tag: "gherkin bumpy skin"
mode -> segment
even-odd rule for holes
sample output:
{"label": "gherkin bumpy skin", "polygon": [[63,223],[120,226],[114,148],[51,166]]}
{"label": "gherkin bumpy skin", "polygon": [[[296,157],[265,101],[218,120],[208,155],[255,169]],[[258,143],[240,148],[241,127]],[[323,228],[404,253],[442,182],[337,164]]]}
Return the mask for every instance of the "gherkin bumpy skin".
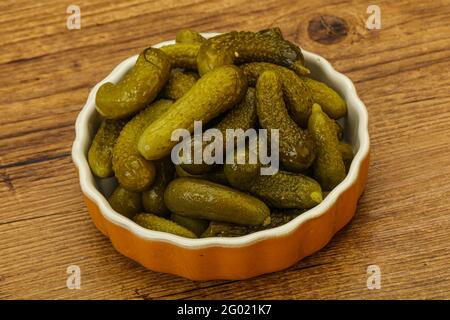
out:
{"label": "gherkin bumpy skin", "polygon": [[[257,121],[256,108],[256,103],[255,88],[248,88],[246,95],[242,101],[227,113],[215,127],[217,129],[221,132],[224,138],[223,145],[225,147],[227,142],[226,137],[226,129],[242,129],[244,132],[249,129],[254,127]],[[196,175],[203,174],[208,172],[215,166],[204,163],[198,164],[190,163],[192,164],[181,164],[182,168],[189,173]],[[209,144],[205,142],[202,146],[203,149]],[[193,145],[192,140],[191,143]]]}
{"label": "gherkin bumpy skin", "polygon": [[325,83],[306,77],[301,78],[310,89],[314,102],[320,105],[325,113],[332,119],[338,119],[346,115],[347,111],[347,106],[345,101],[341,97],[338,93],[329,87]]}
{"label": "gherkin bumpy skin", "polygon": [[248,192],[262,200],[271,207],[289,209],[308,209],[314,207],[322,201],[322,191],[318,182],[311,178],[300,174],[296,174],[284,171],[279,171],[273,175],[258,175],[259,171],[257,166],[253,164],[238,164],[226,164],[224,167],[225,174],[231,186],[240,190]]}
{"label": "gherkin bumpy skin", "polygon": [[112,156],[114,144],[126,122],[125,120],[112,120],[106,119],[101,124],[93,140],[88,153],[88,159],[89,165],[92,171],[97,177],[104,178],[109,177],[114,175],[112,164]]}
{"label": "gherkin bumpy skin", "polygon": [[196,70],[197,68],[197,57],[200,49],[201,43],[177,43],[175,44],[169,45],[161,47],[160,49],[169,56],[173,68],[183,68],[187,69]]}
{"label": "gherkin bumpy skin", "polygon": [[201,43],[206,40],[202,35],[195,31],[190,29],[183,29],[176,33],[176,43],[191,43],[189,44],[196,43]]}
{"label": "gherkin bumpy skin", "polygon": [[163,160],[155,162],[156,172],[156,177],[154,182],[149,190],[142,192],[142,200],[143,206],[146,212],[150,212],[156,215],[161,216],[165,216],[169,214],[169,211],[165,205],[164,200],[164,192],[166,187],[169,182],[173,179],[175,171],[174,166],[170,159],[163,159]]}
{"label": "gherkin bumpy skin", "polygon": [[342,154],[339,148],[340,143],[337,136],[335,126],[332,119],[329,118],[322,110],[318,104],[314,104],[312,114],[309,120],[308,128],[315,142],[317,155],[314,164],[314,175],[321,185],[323,189],[327,191],[331,190],[335,187],[345,178],[346,172],[345,165],[343,161]]}
{"label": "gherkin bumpy skin", "polygon": [[266,225],[270,223],[270,210],[264,203],[256,198],[244,193],[228,187],[205,180],[189,178],[177,178],[168,185],[165,192],[164,199],[167,206],[171,212],[184,216],[192,218],[222,221],[235,223],[245,225]]}
{"label": "gherkin bumpy skin", "polygon": [[140,193],[134,192],[129,191],[122,187],[119,184],[111,195],[108,200],[111,206],[114,210],[127,217],[131,219],[136,214],[142,210],[142,206],[141,195]]}
{"label": "gherkin bumpy skin", "polygon": [[173,105],[168,112],[147,127],[141,136],[138,143],[138,148],[140,152],[146,159],[153,160],[160,159],[170,154],[171,150],[178,143],[171,140],[172,134],[176,129],[186,129],[192,133],[194,128],[194,121],[201,121],[205,124],[215,117],[231,108],[242,99],[247,89],[247,85],[245,77],[240,69],[231,65],[218,68],[199,79],[193,87],[181,98],[175,101]]}
{"label": "gherkin bumpy skin", "polygon": [[254,32],[240,32],[232,31],[209,39],[203,42],[197,57],[198,70],[201,76],[217,67],[222,65],[252,61],[265,61],[285,66],[294,69],[303,69],[304,59],[300,49],[290,42],[278,37],[269,34]]}
{"label": "gherkin bumpy skin", "polygon": [[154,121],[163,115],[174,103],[170,100],[158,100],[145,109],[128,122],[122,130],[117,140],[113,150],[113,166],[115,175],[123,187],[131,191],[143,191],[149,187],[153,183],[155,176],[155,167],[153,163],[143,158],[140,154],[137,148],[137,143],[140,136],[148,124]]}
{"label": "gherkin bumpy skin", "polygon": [[[257,178],[258,179],[261,173],[261,164],[258,162],[254,163],[250,163],[249,150],[248,148],[236,150],[233,163],[228,163],[224,165],[224,173],[226,178],[231,186],[243,191],[249,191],[251,186]],[[237,162],[238,157],[245,159],[245,163],[241,164]]]}
{"label": "gherkin bumpy skin", "polygon": [[253,195],[257,196],[270,206],[277,208],[287,208],[308,209],[314,207],[322,201],[322,195],[320,185],[312,178],[303,175],[282,171],[281,171],[271,176],[259,176],[251,185],[247,190]]}
{"label": "gherkin bumpy skin", "polygon": [[182,237],[191,238],[198,238],[193,232],[178,224],[172,221],[158,216],[153,214],[147,213],[138,213],[133,219],[137,224],[147,229],[163,232],[171,233]]}
{"label": "gherkin bumpy skin", "polygon": [[170,99],[177,100],[186,94],[192,87],[196,83],[199,78],[197,74],[191,72],[187,73],[180,70],[172,70],[171,74],[167,83],[163,89],[161,93],[161,97]]}
{"label": "gherkin bumpy skin", "polygon": [[249,85],[255,85],[258,78],[265,71],[273,71],[278,73],[282,86],[284,96],[290,115],[297,124],[306,128],[311,111],[312,106],[314,102],[309,88],[295,72],[284,67],[264,62],[254,62],[252,63],[248,63],[240,66],[247,78]]}
{"label": "gherkin bumpy skin", "polygon": [[295,172],[300,172],[308,168],[312,163],[315,157],[314,150],[314,144],[307,131],[302,130],[292,119],[288,113],[284,102],[281,83],[278,74],[272,71],[265,71],[258,79],[256,89],[257,113],[260,125],[270,133],[271,129],[279,129],[279,150],[280,162],[288,169]]}
{"label": "gherkin bumpy skin", "polygon": [[118,119],[127,117],[136,113],[142,109],[149,103],[154,100],[168,79],[171,68],[170,59],[165,53],[158,49],[152,48],[146,48],[139,56],[134,67],[131,69],[119,83],[115,84],[108,82],[104,84],[98,89],[96,97],[96,106],[99,113],[106,118],[111,119]]}

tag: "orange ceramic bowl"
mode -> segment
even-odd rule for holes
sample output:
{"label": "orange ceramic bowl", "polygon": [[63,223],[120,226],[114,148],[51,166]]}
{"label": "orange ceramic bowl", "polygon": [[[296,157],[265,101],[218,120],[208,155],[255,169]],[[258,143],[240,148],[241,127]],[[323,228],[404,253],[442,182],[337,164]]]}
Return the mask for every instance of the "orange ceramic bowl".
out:
{"label": "orange ceramic bowl", "polygon": [[[88,165],[87,156],[88,150],[101,118],[95,109],[95,95],[100,85],[107,81],[118,82],[134,64],[138,56],[130,57],[121,63],[102,81],[91,90],[87,101],[76,121],[76,135],[72,151],[73,161],[78,169],[81,188],[88,210],[95,225],[111,242],[116,250],[151,270],[173,274],[194,280],[231,279],[245,279],[287,268],[324,247],[340,229],[344,227],[354,216],[358,200],[362,193],[366,182],[369,163],[369,148],[368,115],[365,106],[358,97],[353,83],[345,76],[338,72],[323,58],[303,49],[306,63],[313,77],[326,83],[342,95],[348,104],[348,114],[343,123],[345,130],[345,140],[353,146],[355,155],[347,176],[321,203],[283,226],[235,238],[220,238],[188,239],[176,235],[145,229],[112,209],[105,196],[117,185],[114,178],[100,180],[93,176]],[[154,46],[159,47],[175,42],[169,41]],[[208,37],[215,34],[203,34]]]}

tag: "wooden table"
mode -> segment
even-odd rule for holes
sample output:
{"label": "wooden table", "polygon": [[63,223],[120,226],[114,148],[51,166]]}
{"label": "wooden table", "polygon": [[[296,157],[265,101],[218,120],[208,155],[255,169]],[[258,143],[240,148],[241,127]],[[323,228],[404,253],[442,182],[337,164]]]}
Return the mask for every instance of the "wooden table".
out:
{"label": "wooden table", "polygon": [[[132,1],[79,0],[73,2],[81,8],[81,30],[67,30],[66,23],[68,2],[53,1],[3,0],[0,7],[0,298],[91,299],[176,299],[180,298],[305,299],[450,298],[450,94],[450,1],[375,1],[381,10],[381,30],[366,29],[368,1],[292,1],[288,0],[256,1]],[[147,46],[173,37],[179,28],[188,27],[201,31],[255,30],[279,25],[287,38],[296,42],[306,49],[320,54],[352,79],[369,112],[372,158],[366,190],[360,201],[356,217],[324,249],[287,270],[244,281],[194,282],[170,275],[151,272],[117,253],[106,238],[93,226],[84,205],[70,152],[74,134],[74,122],[92,86],[109,73],[116,64]],[[81,269],[81,290],[69,290],[66,286],[68,265],[78,265]],[[366,285],[368,265],[379,265],[381,272],[381,289],[369,290]]]}

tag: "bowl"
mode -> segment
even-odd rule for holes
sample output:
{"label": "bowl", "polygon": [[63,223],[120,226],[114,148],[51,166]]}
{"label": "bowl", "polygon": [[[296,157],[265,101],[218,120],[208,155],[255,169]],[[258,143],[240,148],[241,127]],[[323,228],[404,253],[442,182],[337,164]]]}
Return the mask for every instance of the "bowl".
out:
{"label": "bowl", "polygon": [[[352,145],[355,155],[345,179],[329,193],[321,203],[282,226],[234,238],[222,238],[218,237],[197,239],[190,239],[167,233],[145,229],[112,209],[106,198],[116,185],[115,178],[98,179],[92,174],[87,161],[87,153],[101,119],[95,108],[95,98],[98,88],[104,83],[109,81],[114,83],[120,80],[136,61],[137,55],[130,57],[122,62],[104,79],[91,90],[86,103],[77,117],[75,127],[76,135],[72,150],[73,161],[78,170],[80,185],[90,215],[96,227],[107,237],[118,252],[136,261],[150,270],[178,275],[193,280],[204,280],[223,279],[232,280],[245,279],[287,268],[324,247],[340,229],[344,227],[354,216],[358,200],[362,193],[366,182],[369,163],[369,149],[368,116],[366,108],[359,98],[351,80],[335,70],[328,61],[316,54],[303,50],[306,65],[311,71],[313,78],[324,82],[337,91],[347,101],[348,113],[343,123],[345,140]],[[173,40],[160,43],[153,47],[160,47],[175,42]],[[205,33],[205,37],[213,37],[217,33]]]}

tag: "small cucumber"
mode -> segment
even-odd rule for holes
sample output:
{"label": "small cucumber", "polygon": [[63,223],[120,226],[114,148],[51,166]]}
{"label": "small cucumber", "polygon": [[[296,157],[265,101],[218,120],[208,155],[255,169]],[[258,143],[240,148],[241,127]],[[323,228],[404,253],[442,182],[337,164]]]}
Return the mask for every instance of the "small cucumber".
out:
{"label": "small cucumber", "polygon": [[231,188],[205,180],[190,178],[177,178],[170,183],[166,189],[164,197],[165,202],[170,211],[180,215],[192,218],[229,222],[245,225],[265,225],[270,223],[270,210],[263,202],[254,197]]}

